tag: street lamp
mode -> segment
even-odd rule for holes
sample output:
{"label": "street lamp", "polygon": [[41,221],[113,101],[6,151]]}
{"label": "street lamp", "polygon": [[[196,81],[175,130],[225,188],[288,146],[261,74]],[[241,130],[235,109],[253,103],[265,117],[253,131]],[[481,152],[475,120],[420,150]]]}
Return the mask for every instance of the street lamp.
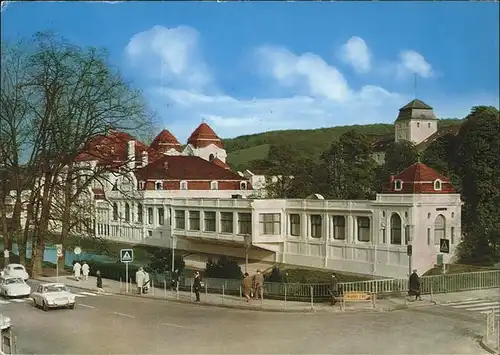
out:
{"label": "street lamp", "polygon": [[248,271],[248,253],[252,243],[251,244],[252,240],[250,235],[245,235],[244,238],[245,256],[245,273],[249,272]]}

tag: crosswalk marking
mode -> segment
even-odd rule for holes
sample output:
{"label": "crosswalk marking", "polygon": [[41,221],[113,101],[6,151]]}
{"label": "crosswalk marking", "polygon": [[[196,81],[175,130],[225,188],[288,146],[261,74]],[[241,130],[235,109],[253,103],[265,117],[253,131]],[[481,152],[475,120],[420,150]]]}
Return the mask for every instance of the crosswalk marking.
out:
{"label": "crosswalk marking", "polygon": [[482,300],[472,300],[467,300],[453,302],[445,303],[443,305],[457,309],[480,313],[481,314],[488,314],[492,312],[500,315],[500,301]]}
{"label": "crosswalk marking", "polygon": [[[83,298],[91,296],[108,296],[113,294],[104,292],[99,293],[95,292],[95,293],[83,291],[78,293],[73,293],[74,296],[78,298]],[[19,299],[10,299],[6,300],[4,299],[0,299],[0,305],[5,305],[15,303],[20,303],[31,302],[31,298],[21,298]]]}
{"label": "crosswalk marking", "polygon": [[8,301],[0,300],[0,304],[8,304],[11,302]]}
{"label": "crosswalk marking", "polygon": [[88,292],[80,292],[81,295],[93,296],[97,296],[97,294]]}
{"label": "crosswalk marking", "polygon": [[87,296],[79,294],[74,294],[74,296],[78,298],[83,297],[83,298]]}
{"label": "crosswalk marking", "polygon": [[26,302],[27,299],[11,299],[10,301],[12,302],[21,303]]}

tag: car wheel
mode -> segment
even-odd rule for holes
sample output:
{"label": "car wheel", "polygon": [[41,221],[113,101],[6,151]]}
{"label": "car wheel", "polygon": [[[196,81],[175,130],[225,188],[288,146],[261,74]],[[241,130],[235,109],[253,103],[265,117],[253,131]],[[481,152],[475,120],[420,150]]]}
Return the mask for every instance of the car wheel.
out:
{"label": "car wheel", "polygon": [[49,309],[47,304],[44,300],[43,303],[43,309],[44,311],[48,311]]}
{"label": "car wheel", "polygon": [[75,308],[75,304],[73,304],[69,306],[69,309],[73,309],[72,310]]}

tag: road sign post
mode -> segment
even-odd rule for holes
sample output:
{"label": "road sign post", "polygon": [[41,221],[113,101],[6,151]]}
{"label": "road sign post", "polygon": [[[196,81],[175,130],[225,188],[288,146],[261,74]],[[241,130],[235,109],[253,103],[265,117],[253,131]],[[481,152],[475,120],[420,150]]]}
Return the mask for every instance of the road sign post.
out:
{"label": "road sign post", "polygon": [[443,253],[449,253],[450,251],[450,244],[448,239],[440,239],[440,252]]}
{"label": "road sign post", "polygon": [[56,244],[57,257],[56,266],[56,279],[58,283],[59,281],[59,260],[62,258],[63,254],[62,248],[63,248],[62,244]]}
{"label": "road sign post", "polygon": [[[133,261],[133,249],[121,249],[120,252],[120,259],[122,263],[125,263],[126,280],[128,281],[129,279],[129,266],[128,268],[129,263]],[[127,281],[126,286],[126,293],[130,292],[129,291],[129,285]]]}

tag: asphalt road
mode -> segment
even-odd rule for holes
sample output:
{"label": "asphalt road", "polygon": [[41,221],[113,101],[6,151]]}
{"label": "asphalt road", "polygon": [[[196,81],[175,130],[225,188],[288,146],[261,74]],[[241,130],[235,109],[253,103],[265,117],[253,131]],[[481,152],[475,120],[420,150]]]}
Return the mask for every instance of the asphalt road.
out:
{"label": "asphalt road", "polygon": [[77,307],[73,310],[55,310],[46,312],[35,308],[28,302],[1,304],[2,311],[13,319],[13,334],[17,336],[18,353],[25,354],[45,353],[64,354],[189,354],[197,353],[216,354],[310,354],[316,353],[331,354],[486,354],[473,339],[484,331],[485,321],[482,315],[448,307],[437,306],[381,313],[334,314],[318,313],[290,314],[224,309],[194,304],[182,304],[114,295],[100,296],[83,295],[77,299]]}

